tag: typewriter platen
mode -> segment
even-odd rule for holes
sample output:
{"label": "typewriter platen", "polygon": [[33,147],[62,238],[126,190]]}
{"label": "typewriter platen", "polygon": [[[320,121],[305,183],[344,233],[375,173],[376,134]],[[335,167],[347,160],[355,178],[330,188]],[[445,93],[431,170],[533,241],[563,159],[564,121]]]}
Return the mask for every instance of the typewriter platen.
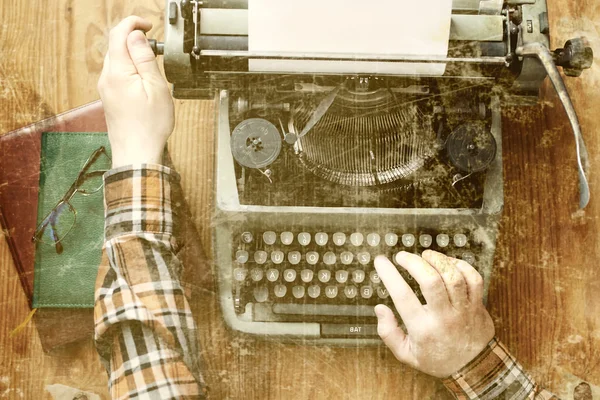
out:
{"label": "typewriter platen", "polygon": [[[568,75],[576,76],[591,65],[592,53],[580,38],[567,42],[564,49],[549,52],[547,11],[545,1],[454,0],[448,57],[442,59],[396,55],[294,54],[266,54],[248,51],[247,1],[166,1],[165,43],[154,43],[156,52],[164,55],[166,76],[173,84],[176,98],[215,98],[218,105],[215,190],[214,257],[223,314],[229,326],[236,331],[276,338],[335,344],[378,343],[373,305],[391,302],[372,265],[376,254],[391,256],[402,250],[418,253],[430,248],[472,263],[484,277],[486,294],[491,275],[498,223],[503,205],[501,106],[503,101],[536,101],[538,88],[548,74],[560,95],[572,123],[578,154],[581,207],[589,200],[586,177],[587,157],[577,118],[556,66],[561,66]],[[263,73],[249,72],[248,61],[255,58],[448,63],[442,77],[332,74],[306,75],[289,71]],[[402,271],[405,278],[419,296],[419,286]]]}

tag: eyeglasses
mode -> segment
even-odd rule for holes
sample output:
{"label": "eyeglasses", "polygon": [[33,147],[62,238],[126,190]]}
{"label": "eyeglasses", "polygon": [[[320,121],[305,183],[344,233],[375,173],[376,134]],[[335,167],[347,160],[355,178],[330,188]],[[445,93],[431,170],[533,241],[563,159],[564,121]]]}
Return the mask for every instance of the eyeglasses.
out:
{"label": "eyeglasses", "polygon": [[103,186],[103,181],[102,177],[109,169],[94,169],[98,164],[99,157],[105,156],[110,162],[110,157],[106,154],[106,149],[102,146],[95,150],[87,160],[81,169],[76,179],[65,194],[48,214],[44,218],[37,228],[32,238],[33,242],[40,242],[55,246],[56,252],[60,255],[63,251],[63,246],[61,242],[72,230],[75,225],[77,218],[77,211],[70,202],[77,193],[85,196],[89,196],[101,190]]}

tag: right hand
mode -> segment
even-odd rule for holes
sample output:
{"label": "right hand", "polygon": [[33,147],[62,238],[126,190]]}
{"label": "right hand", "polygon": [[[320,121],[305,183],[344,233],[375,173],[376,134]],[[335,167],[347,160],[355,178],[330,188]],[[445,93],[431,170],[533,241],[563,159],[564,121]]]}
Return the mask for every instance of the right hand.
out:
{"label": "right hand", "polygon": [[134,16],[130,16],[121,21],[110,33],[109,46],[101,76],[98,83],[98,89],[104,108],[113,158],[113,168],[131,164],[161,163],[164,147],[174,127],[174,107],[169,88],[160,71],[153,52],[150,47],[144,33],[152,28],[152,24],[147,20]]}
{"label": "right hand", "polygon": [[427,304],[423,305],[392,263],[385,256],[378,256],[375,260],[375,267],[407,329],[406,333],[400,328],[391,309],[384,305],[377,305],[375,309],[378,319],[378,333],[384,342],[401,362],[430,375],[440,378],[448,377],[465,366],[481,352],[496,334],[493,322],[483,303],[483,280],[480,274],[467,262],[449,257],[430,250],[423,252],[422,258],[417,255],[405,252],[401,252],[396,255],[396,262],[415,278],[419,285]]}

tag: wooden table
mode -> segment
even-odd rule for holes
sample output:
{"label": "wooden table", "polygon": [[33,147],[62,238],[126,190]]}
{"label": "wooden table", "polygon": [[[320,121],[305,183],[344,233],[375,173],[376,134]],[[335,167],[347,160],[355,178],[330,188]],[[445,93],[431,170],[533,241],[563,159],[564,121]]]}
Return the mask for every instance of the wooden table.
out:
{"label": "wooden table", "polygon": [[[496,323],[497,333],[540,383],[570,400],[573,386],[583,380],[600,386],[600,260],[598,211],[600,206],[599,140],[600,70],[598,62],[580,78],[566,81],[582,123],[593,168],[591,176],[592,202],[585,212],[577,212],[577,182],[573,137],[560,104],[548,84],[542,88],[541,107],[504,109],[504,162],[506,206],[500,230],[495,272],[488,304]],[[0,132],[5,132],[96,99],[96,83],[100,73],[110,28],[127,15],[138,14],[151,20],[155,27],[148,36],[161,39],[163,35],[163,1],[65,0],[34,2],[3,0],[0,13]],[[449,398],[438,381],[399,364],[385,348],[318,348],[269,343],[235,337],[223,327],[214,287],[209,284],[203,296],[196,299],[202,344],[207,362],[206,376],[215,399],[440,399]],[[0,398],[50,398],[44,386],[57,383],[91,391],[107,398],[106,377],[90,340],[44,354],[34,325],[13,339],[8,334],[30,312],[4,240],[0,247]],[[183,178],[183,186],[206,250],[209,254],[212,191],[214,105],[208,101],[177,101],[176,106],[177,125],[170,144],[174,161]],[[600,57],[600,3],[593,0],[549,0],[553,47],[561,47],[566,39],[585,34]]]}

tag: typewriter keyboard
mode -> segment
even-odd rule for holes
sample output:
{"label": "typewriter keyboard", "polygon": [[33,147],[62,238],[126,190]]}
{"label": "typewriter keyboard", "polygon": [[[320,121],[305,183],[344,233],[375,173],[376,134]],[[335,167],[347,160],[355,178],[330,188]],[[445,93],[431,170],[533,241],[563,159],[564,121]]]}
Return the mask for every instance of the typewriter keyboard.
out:
{"label": "typewriter keyboard", "polygon": [[[265,231],[259,232],[243,231],[234,235],[232,254],[233,260],[233,289],[234,304],[238,313],[243,312],[247,303],[272,305],[274,313],[291,316],[323,315],[336,316],[373,316],[373,305],[390,302],[389,295],[374,267],[373,260],[378,255],[387,255],[393,262],[393,255],[402,250],[419,254],[428,248],[466,261],[477,268],[479,244],[475,243],[469,232],[349,232]],[[400,272],[423,302],[416,282],[403,268],[399,268]]]}

